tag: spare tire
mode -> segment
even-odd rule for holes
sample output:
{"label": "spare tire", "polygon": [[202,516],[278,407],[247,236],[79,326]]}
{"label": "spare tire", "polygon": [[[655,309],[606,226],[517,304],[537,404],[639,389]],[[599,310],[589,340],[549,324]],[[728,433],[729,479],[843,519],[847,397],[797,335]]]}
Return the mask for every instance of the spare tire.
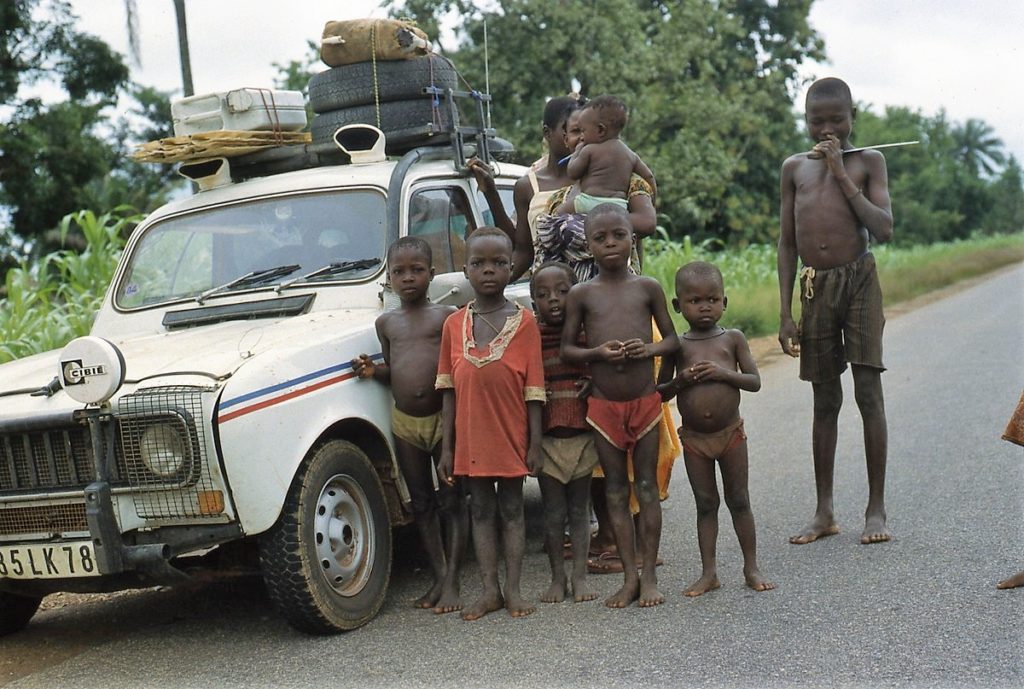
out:
{"label": "spare tire", "polygon": [[[310,106],[315,113],[322,113],[356,106],[411,99],[424,97],[423,87],[434,86],[441,89],[457,89],[457,73],[453,64],[446,58],[434,55],[429,55],[413,59],[390,61],[376,60],[376,79],[374,78],[374,62],[363,62],[332,68],[313,76],[309,81],[308,90]],[[378,91],[376,98],[374,91],[376,83]]]}
{"label": "spare tire", "polygon": [[421,97],[416,99],[380,103],[380,121],[378,125],[376,105],[367,105],[334,110],[316,115],[311,124],[312,143],[332,143],[335,131],[341,126],[359,123],[379,126],[387,138],[387,153],[396,153],[401,148],[429,143],[441,143],[449,140],[447,133],[439,133],[452,129],[447,103],[443,98],[435,109],[432,98]]}

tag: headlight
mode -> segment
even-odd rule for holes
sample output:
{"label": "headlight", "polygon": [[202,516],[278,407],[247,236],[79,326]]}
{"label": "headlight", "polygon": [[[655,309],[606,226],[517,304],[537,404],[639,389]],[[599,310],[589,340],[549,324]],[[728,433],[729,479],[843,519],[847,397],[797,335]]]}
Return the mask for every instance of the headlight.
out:
{"label": "headlight", "polygon": [[184,438],[172,427],[168,425],[154,425],[145,430],[142,436],[140,452],[142,461],[148,470],[157,476],[164,479],[172,479],[182,474],[188,459],[189,451]]}

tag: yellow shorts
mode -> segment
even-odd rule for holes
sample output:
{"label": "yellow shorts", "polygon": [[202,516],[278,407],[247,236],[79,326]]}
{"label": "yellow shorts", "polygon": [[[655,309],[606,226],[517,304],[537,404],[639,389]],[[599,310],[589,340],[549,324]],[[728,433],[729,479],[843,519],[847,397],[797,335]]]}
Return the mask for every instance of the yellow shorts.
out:
{"label": "yellow shorts", "polygon": [[392,411],[392,433],[397,437],[428,453],[432,453],[441,442],[443,437],[443,432],[440,412],[424,417],[417,417],[406,414],[395,407]]}
{"label": "yellow shorts", "polygon": [[571,481],[591,475],[598,462],[598,457],[592,431],[584,431],[577,435],[565,437],[542,436],[542,450],[544,462],[540,472],[566,485]]}

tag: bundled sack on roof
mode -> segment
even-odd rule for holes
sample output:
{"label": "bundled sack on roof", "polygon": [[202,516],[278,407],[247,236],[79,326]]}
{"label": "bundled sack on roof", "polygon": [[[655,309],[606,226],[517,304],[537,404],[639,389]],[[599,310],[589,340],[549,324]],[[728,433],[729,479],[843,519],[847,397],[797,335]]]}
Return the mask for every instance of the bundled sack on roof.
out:
{"label": "bundled sack on roof", "polygon": [[429,39],[423,31],[410,22],[391,19],[357,19],[341,21],[328,21],[323,31],[320,52],[321,60],[329,66],[333,67],[374,60],[404,60],[425,55],[429,50]]}

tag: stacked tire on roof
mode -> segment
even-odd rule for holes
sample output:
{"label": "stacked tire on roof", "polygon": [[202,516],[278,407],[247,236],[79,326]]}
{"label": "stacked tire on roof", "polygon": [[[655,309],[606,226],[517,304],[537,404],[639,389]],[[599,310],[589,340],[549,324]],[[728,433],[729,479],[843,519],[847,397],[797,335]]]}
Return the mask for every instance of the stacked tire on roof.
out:
{"label": "stacked tire on roof", "polygon": [[457,88],[458,75],[454,66],[447,58],[428,53],[429,45],[425,33],[407,22],[369,19],[326,23],[320,57],[331,68],[312,77],[308,87],[310,105],[315,114],[310,128],[314,143],[329,143],[338,127],[356,123],[376,125],[386,135],[388,153],[398,153],[418,145],[434,141],[452,126],[448,102],[424,90],[430,86],[441,90]]}

